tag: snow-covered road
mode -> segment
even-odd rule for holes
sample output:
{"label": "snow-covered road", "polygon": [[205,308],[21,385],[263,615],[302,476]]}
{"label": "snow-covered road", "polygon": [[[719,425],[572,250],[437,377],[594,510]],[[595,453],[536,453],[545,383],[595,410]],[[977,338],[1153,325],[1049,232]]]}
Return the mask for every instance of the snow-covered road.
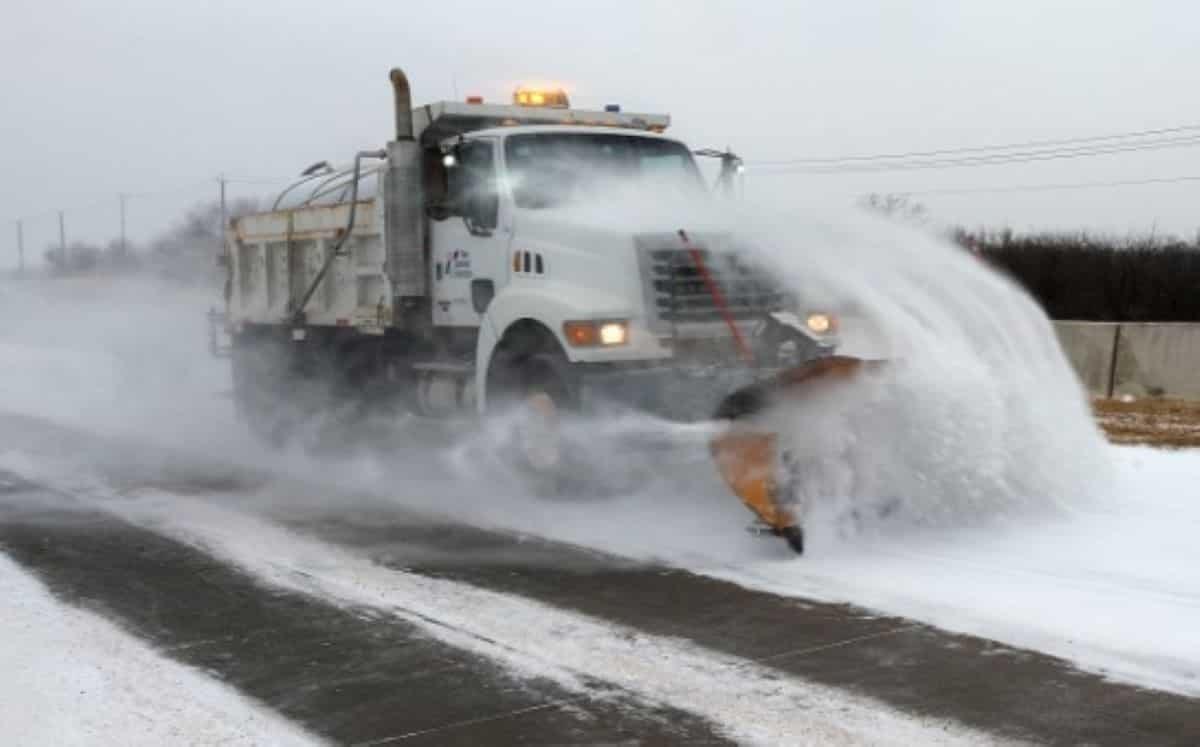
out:
{"label": "snow-covered road", "polygon": [[309,594],[341,604],[377,609],[421,627],[430,637],[492,659],[524,677],[548,679],[585,698],[590,696],[585,681],[599,679],[651,702],[691,711],[715,722],[720,732],[741,744],[991,744],[996,739],[946,721],[905,714],[881,702],[815,684],[785,679],[753,662],[708,651],[681,641],[611,624],[516,596],[383,567],[362,555],[293,532],[269,522],[178,495],[150,492],[129,495],[105,505],[127,519],[193,544],[265,580],[270,585]]}
{"label": "snow-covered road", "polygon": [[[824,567],[825,559],[809,565],[772,551],[774,545],[751,541],[745,549],[758,551],[737,564],[681,553],[678,559],[714,576],[733,576],[744,587],[784,583],[783,592],[801,603],[791,607],[768,601],[766,617],[753,593],[732,610],[719,598],[728,594],[685,579],[662,588],[679,600],[666,619],[670,635],[653,632],[665,622],[661,617],[644,630],[638,620],[654,620],[636,611],[658,569],[626,572],[624,584],[603,583],[608,599],[623,586],[631,601],[616,606],[618,623],[561,607],[554,597],[569,598],[590,586],[589,574],[616,565],[598,559],[595,569],[563,574],[553,564],[577,551],[531,548],[532,565],[522,574],[504,570],[521,567],[520,553],[469,555],[445,567],[453,577],[456,562],[480,566],[466,575],[484,585],[453,580],[420,558],[434,548],[453,549],[455,536],[406,535],[404,523],[422,520],[376,502],[314,507],[304,485],[285,478],[267,483],[271,489],[286,490],[295,504],[285,509],[268,493],[250,497],[177,481],[168,471],[142,485],[70,459],[9,451],[0,457],[0,466],[68,493],[89,510],[100,509],[161,535],[176,539],[275,588],[354,610],[376,610],[378,626],[395,619],[446,645],[494,662],[520,680],[555,683],[565,694],[544,705],[565,708],[607,698],[595,683],[617,688],[651,708],[670,707],[697,714],[734,741],[773,744],[801,735],[818,743],[991,743],[1005,737],[1056,739],[1062,723],[1076,723],[1071,710],[1037,709],[1051,719],[1029,731],[1023,717],[992,711],[1006,728],[990,734],[954,723],[957,713],[920,695],[915,713],[896,708],[889,697],[878,699],[818,683],[831,672],[860,672],[849,681],[872,680],[898,663],[902,700],[912,699],[916,682],[904,679],[905,660],[929,661],[919,689],[939,691],[938,675],[957,681],[964,692],[978,689],[966,680],[1015,675],[1018,693],[1031,686],[1050,689],[1058,697],[1087,680],[1030,660],[1022,651],[926,635],[906,620],[881,620],[858,632],[839,611],[814,641],[811,618],[830,615],[805,601],[805,587],[834,596],[851,576]],[[789,661],[808,671],[807,660],[864,646],[876,653],[835,664],[817,679],[781,677],[776,665]],[[549,603],[538,601],[537,583],[524,594],[488,575],[487,564],[496,563],[499,575],[530,576],[555,578]],[[735,634],[712,650],[688,639],[731,613]],[[875,547],[858,570],[902,557]],[[697,628],[680,624],[698,612],[710,620]],[[384,564],[393,546],[379,543],[390,536],[400,554]],[[788,635],[787,615],[794,615],[798,635]],[[933,647],[918,654],[911,646],[924,639]],[[770,638],[754,644],[756,630],[771,630]],[[239,636],[236,618],[230,618],[230,634]],[[944,574],[947,557],[932,563]],[[748,615],[745,627],[737,624],[738,613]],[[0,523],[0,545],[9,532]],[[54,537],[53,520],[43,534]],[[911,604],[916,594],[898,595]]]}
{"label": "snow-covered road", "polygon": [[736,529],[748,521],[744,509],[713,484],[688,479],[602,504],[545,504],[516,496],[474,509],[455,503],[480,523],[529,532],[636,558],[653,559],[776,594],[854,604],[1061,657],[1120,680],[1200,696],[1200,542],[1200,452],[1163,452],[1143,447],[1106,447],[1118,482],[1106,496],[1067,512],[999,517],[976,526],[933,529],[908,529],[842,538],[817,534],[806,557],[796,559],[776,542],[746,535]]}
{"label": "snow-covered road", "polygon": [[107,744],[154,747],[167,744],[216,745],[315,745],[323,742],[212,678],[176,662],[97,615],[59,602],[34,578],[0,552],[0,737],[4,744],[18,746],[54,745],[64,747]]}

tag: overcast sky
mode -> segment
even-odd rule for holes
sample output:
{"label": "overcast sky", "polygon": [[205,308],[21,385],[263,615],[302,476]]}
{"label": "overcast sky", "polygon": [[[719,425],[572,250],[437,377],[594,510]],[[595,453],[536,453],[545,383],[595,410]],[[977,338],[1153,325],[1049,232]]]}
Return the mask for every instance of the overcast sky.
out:
{"label": "overcast sky", "polygon": [[[216,193],[216,174],[257,181],[285,177],[320,159],[345,160],[357,149],[382,145],[391,131],[390,66],[407,69],[417,103],[476,94],[501,102],[524,80],[556,80],[568,85],[575,105],[671,113],[673,134],[696,146],[729,146],[747,158],[749,194],[785,193],[799,202],[852,201],[864,193],[1017,187],[1200,176],[1200,146],[983,167],[849,174],[773,174],[753,162],[958,148],[1176,127],[1200,123],[1200,9],[1195,0],[922,0],[594,2],[511,2],[308,0],[4,0],[0,11],[0,164],[3,168],[0,267],[15,264],[15,218],[26,216],[26,245],[34,256],[57,237],[56,208],[67,208],[68,238],[108,239],[118,232],[118,192],[156,193],[129,201],[130,236],[145,239],[190,203]],[[971,225],[1172,231],[1190,236],[1200,227],[1199,181],[1114,188],[919,195],[938,221]],[[235,184],[234,196],[264,190],[267,186]]]}

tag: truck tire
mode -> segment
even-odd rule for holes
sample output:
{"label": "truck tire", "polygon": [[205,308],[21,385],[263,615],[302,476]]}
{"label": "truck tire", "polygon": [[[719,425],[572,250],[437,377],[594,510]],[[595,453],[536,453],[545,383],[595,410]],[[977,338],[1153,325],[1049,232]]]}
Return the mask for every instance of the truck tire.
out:
{"label": "truck tire", "polygon": [[575,491],[570,488],[584,473],[577,446],[564,437],[561,422],[579,412],[579,399],[569,363],[554,339],[527,330],[507,338],[493,358],[488,377],[488,413],[506,429],[502,454],[506,463],[514,465],[536,493],[543,495],[560,495]]}
{"label": "truck tire", "polygon": [[287,347],[264,337],[249,337],[235,342],[231,361],[234,401],[237,416],[256,438],[273,447],[282,447],[288,442],[291,429],[287,416],[289,404],[284,394],[289,373],[286,357]]}
{"label": "truck tire", "polygon": [[561,361],[551,354],[542,353],[525,359],[520,368],[520,401],[517,406],[525,411],[517,416],[517,442],[521,449],[521,459],[523,466],[539,474],[554,475],[568,469],[566,447],[561,428],[561,419],[574,413],[570,387],[564,376],[566,365],[565,356]]}

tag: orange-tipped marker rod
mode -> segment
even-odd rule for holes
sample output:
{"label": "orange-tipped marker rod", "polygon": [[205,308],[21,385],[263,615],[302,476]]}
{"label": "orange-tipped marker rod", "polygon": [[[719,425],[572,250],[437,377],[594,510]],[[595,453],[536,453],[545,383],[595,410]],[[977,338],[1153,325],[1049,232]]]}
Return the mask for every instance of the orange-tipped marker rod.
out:
{"label": "orange-tipped marker rod", "polygon": [[678,234],[685,248],[691,257],[719,313],[731,332],[739,355],[746,364],[753,364],[755,359],[754,354],[742,335],[733,318],[722,292],[709,271],[700,250],[691,243],[689,237],[683,229],[679,229]]}

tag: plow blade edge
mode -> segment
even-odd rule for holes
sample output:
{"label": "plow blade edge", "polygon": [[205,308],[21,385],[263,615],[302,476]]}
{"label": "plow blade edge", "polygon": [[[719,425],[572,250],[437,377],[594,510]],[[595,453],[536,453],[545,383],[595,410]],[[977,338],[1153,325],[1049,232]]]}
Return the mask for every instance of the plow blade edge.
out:
{"label": "plow blade edge", "polygon": [[790,477],[786,472],[784,454],[766,416],[777,406],[802,399],[823,382],[846,380],[856,375],[867,363],[861,359],[843,356],[829,356],[781,372],[771,378],[734,392],[722,402],[715,415],[718,420],[730,421],[728,427],[710,441],[710,449],[719,472],[729,487],[771,532],[786,539],[796,552],[803,552],[803,533],[789,487]]}

